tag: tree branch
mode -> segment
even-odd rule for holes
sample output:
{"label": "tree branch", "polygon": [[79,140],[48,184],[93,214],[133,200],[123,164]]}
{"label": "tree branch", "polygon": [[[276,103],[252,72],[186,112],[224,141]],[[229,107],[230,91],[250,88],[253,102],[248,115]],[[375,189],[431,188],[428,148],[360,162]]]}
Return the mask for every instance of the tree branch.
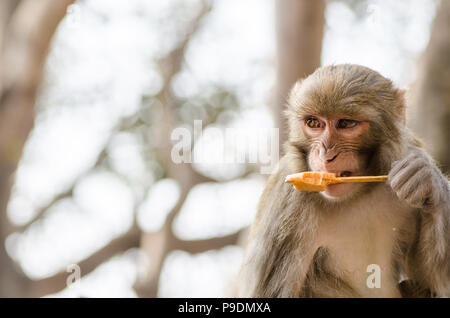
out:
{"label": "tree branch", "polygon": [[244,231],[244,228],[231,234],[225,236],[199,240],[184,240],[180,239],[173,235],[170,244],[173,250],[182,250],[192,254],[202,253],[211,250],[215,250],[220,249],[226,246],[236,244],[241,235]]}
{"label": "tree branch", "polygon": [[[39,219],[46,214],[46,213],[54,204],[63,199],[72,197],[74,188],[76,184],[88,175],[94,169],[101,166],[105,160],[106,156],[106,151],[107,150],[103,149],[98,156],[96,161],[92,167],[88,169],[80,175],[76,177],[65,191],[56,194],[45,206],[38,208],[38,210],[32,218],[25,224],[18,226],[12,227],[11,232],[17,231],[22,232],[26,230],[30,225]],[[106,141],[106,146],[108,143]]]}
{"label": "tree branch", "polygon": [[[123,235],[113,240],[107,245],[77,264],[80,267],[82,276],[84,276],[90,273],[100,265],[110,259],[114,256],[131,248],[139,247],[141,233],[137,226],[133,225],[129,231]],[[28,297],[41,297],[45,295],[52,294],[60,291],[66,287],[66,281],[69,273],[62,271],[50,277],[31,282],[29,290],[30,290]]]}

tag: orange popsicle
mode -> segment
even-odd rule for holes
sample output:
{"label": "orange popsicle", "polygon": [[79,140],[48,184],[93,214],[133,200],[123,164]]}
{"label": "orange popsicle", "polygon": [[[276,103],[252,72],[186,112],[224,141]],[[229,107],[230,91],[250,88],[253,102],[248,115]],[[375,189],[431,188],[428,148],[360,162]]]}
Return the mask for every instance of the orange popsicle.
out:
{"label": "orange popsicle", "polygon": [[365,176],[343,177],[337,177],[335,173],[319,172],[300,172],[302,173],[293,174],[286,176],[285,183],[293,184],[293,185],[296,190],[313,191],[317,192],[324,191],[327,185],[331,184],[347,182],[383,182],[387,180],[387,176]]}

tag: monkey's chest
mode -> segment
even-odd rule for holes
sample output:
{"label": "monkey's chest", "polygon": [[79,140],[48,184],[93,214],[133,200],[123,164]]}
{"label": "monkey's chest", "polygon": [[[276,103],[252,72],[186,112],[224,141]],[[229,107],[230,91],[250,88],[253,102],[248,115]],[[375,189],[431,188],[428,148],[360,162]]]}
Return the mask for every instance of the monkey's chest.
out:
{"label": "monkey's chest", "polygon": [[[402,219],[398,212],[385,210],[380,212],[374,209],[370,211],[361,211],[357,213],[337,213],[328,217],[319,227],[319,246],[325,250],[327,255],[326,268],[332,276],[337,278],[353,289],[357,295],[364,297],[401,297],[398,288],[398,277],[393,267],[394,261],[394,252],[397,236],[397,232],[402,225]],[[381,217],[388,212],[389,217]],[[390,210],[390,207],[378,206]]]}

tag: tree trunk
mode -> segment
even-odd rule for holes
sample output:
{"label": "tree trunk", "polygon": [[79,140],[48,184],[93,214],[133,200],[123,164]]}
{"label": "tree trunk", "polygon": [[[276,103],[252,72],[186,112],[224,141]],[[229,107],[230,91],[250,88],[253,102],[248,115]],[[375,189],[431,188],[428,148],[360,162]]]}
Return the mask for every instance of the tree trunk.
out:
{"label": "tree trunk", "polygon": [[23,147],[34,122],[34,105],[51,39],[60,21],[64,17],[67,7],[74,0],[24,0],[20,1],[8,0],[2,0],[0,15],[2,19],[0,26],[0,46],[2,50],[0,57],[0,297],[8,297],[25,296],[28,280],[8,256],[5,249],[4,241],[10,230],[10,225],[6,214],[6,210],[13,180],[13,176],[21,156]]}
{"label": "tree trunk", "polygon": [[438,8],[435,20],[433,24],[429,43],[422,57],[420,62],[417,80],[412,86],[410,93],[410,104],[411,108],[408,114],[410,118],[409,126],[422,138],[425,143],[427,148],[442,167],[447,174],[450,170],[450,149],[449,145],[450,139],[450,40],[449,32],[450,28],[450,1],[443,0]]}
{"label": "tree trunk", "polygon": [[288,92],[296,81],[309,75],[320,65],[324,23],[324,16],[325,4],[324,0],[310,1],[312,0],[283,0],[281,1],[276,1],[276,23],[277,45],[277,66],[278,68],[275,107],[274,109],[276,121],[276,125],[280,130],[280,142],[282,143],[287,140],[287,128],[283,113],[284,108]]}

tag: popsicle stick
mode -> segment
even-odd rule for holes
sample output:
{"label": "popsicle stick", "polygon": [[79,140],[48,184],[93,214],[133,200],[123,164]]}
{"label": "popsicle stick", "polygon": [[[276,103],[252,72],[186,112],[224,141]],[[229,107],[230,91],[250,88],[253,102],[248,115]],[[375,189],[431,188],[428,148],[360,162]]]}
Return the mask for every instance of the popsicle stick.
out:
{"label": "popsicle stick", "polygon": [[383,182],[387,181],[387,175],[384,175],[380,176],[364,176],[344,177],[336,177],[332,182],[340,183],[351,182]]}

